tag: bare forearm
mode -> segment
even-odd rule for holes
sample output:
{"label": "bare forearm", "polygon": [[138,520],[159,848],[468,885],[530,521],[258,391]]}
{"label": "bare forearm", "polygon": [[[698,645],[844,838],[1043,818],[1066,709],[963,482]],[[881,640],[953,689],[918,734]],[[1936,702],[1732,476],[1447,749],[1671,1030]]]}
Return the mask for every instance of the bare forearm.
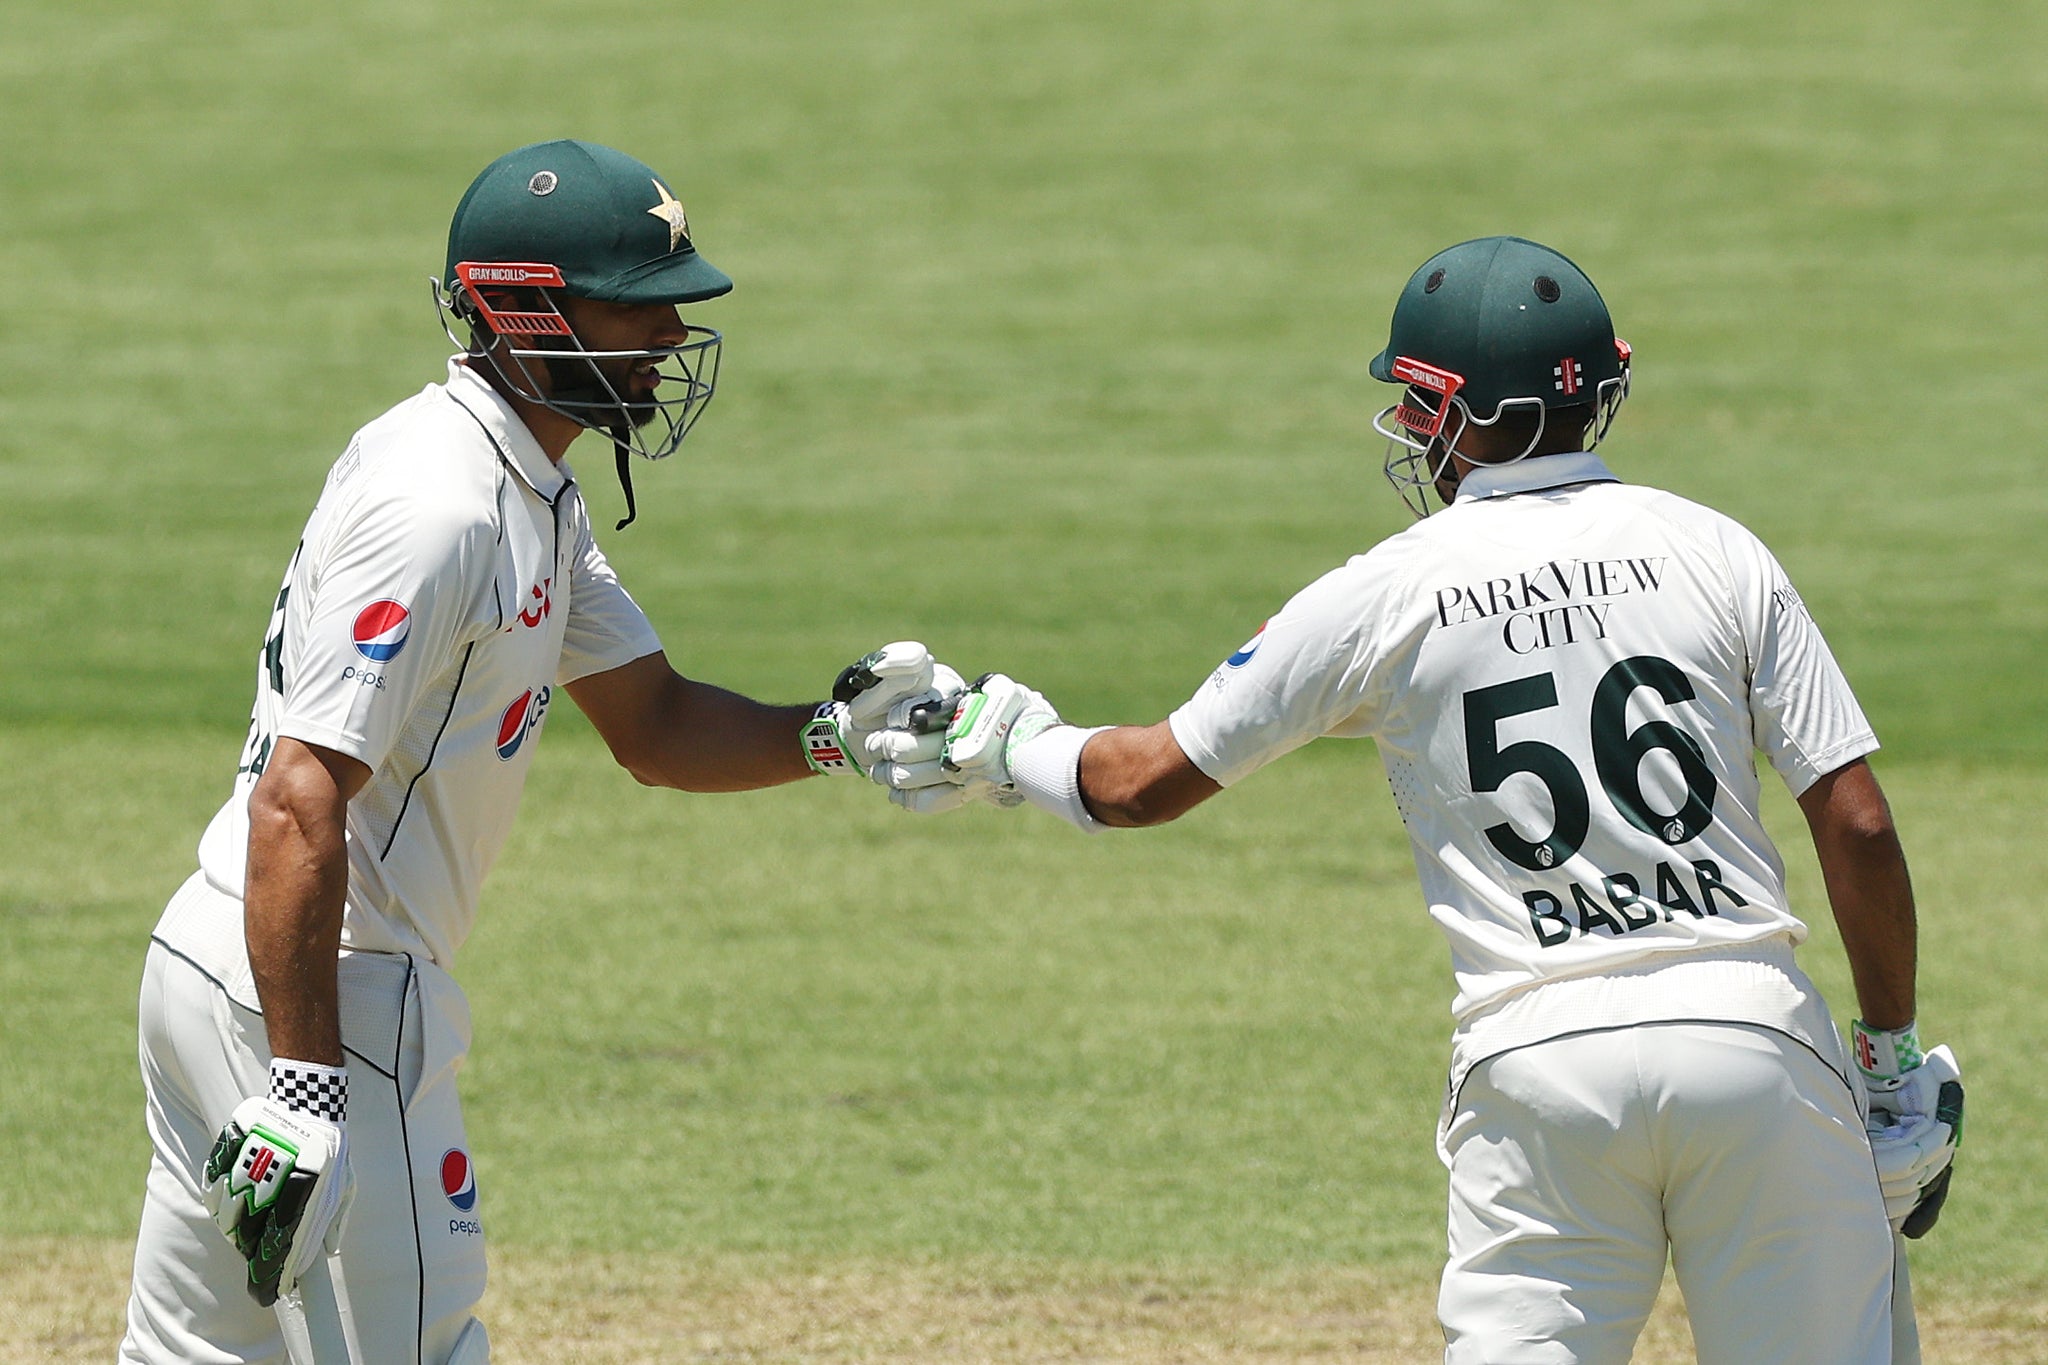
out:
{"label": "bare forearm", "polygon": [[1829,873],[1827,859],[1823,860],[1824,875],[1852,972],[1861,1018],[1876,1028],[1899,1028],[1916,1017],[1917,926],[1909,875],[1895,837],[1888,846],[1836,858],[1836,871]]}
{"label": "bare forearm", "polygon": [[1913,1020],[1916,1014],[1917,920],[1909,872],[1891,815],[1873,773],[1860,761],[1827,776],[1800,798],[1811,829],[1826,889],[1850,965],[1861,1019],[1875,1028],[1897,1028]]}
{"label": "bare forearm", "polygon": [[1106,825],[1125,828],[1145,827],[1175,820],[1221,788],[1191,763],[1180,748],[1166,721],[1147,727],[1121,726],[1094,734],[1080,754],[1079,777],[1081,796],[1091,815]]}
{"label": "bare forearm", "polygon": [[631,771],[644,784],[697,792],[744,791],[784,784],[813,775],[803,756],[800,731],[815,709],[813,705],[779,706],[762,703],[708,684],[677,678],[669,689],[663,719],[649,737]]}
{"label": "bare forearm", "polygon": [[289,807],[252,802],[250,847],[245,900],[245,930],[251,967],[273,1055],[342,1066],[343,1062],[338,1016],[337,962],[348,869],[341,819],[302,822]]}
{"label": "bare forearm", "polygon": [[673,736],[665,785],[702,793],[749,790],[789,783],[813,775],[803,756],[800,731],[815,709],[814,705],[779,706],[766,704],[702,683],[687,683],[692,693],[682,711],[683,718]]}
{"label": "bare forearm", "polygon": [[616,760],[642,784],[700,792],[744,791],[787,783],[810,775],[800,735],[816,705],[772,706],[677,674],[660,652],[568,684],[570,696],[601,733]]}

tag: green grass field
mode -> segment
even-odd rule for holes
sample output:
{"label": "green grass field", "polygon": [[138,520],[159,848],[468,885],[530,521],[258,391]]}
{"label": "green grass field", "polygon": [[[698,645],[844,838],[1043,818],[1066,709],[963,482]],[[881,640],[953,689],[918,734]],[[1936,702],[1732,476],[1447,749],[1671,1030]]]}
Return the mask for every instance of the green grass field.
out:
{"label": "green grass field", "polygon": [[[1871,712],[1921,896],[1923,1025],[1958,1049],[1970,1081],[1971,1134],[1949,1213],[1915,1253],[1931,1360],[2048,1360],[2047,1146],[2026,1100],[2048,956],[2036,927],[2048,866],[2048,570],[2043,569],[2041,171],[2048,13],[2017,5],[1660,0],[1624,7],[1193,0],[489,7],[388,0],[326,8],[87,1],[8,8],[0,64],[0,233],[8,262],[0,418],[0,1108],[0,1319],[49,1266],[86,1266],[10,1359],[106,1359],[145,1165],[132,1009],[146,935],[231,777],[268,601],[327,465],[357,425],[439,375],[444,348],[427,298],[451,207],[471,174],[511,145],[566,134],[622,145],[670,176],[703,249],[740,287],[698,313],[728,335],[720,398],[675,462],[639,471],[640,522],[605,543],[685,672],[778,701],[817,696],[843,662],[882,640],[917,635],[966,671],[1004,667],[1086,722],[1157,720],[1301,583],[1403,525],[1367,421],[1387,393],[1364,373],[1408,271],[1449,241],[1510,231],[1558,245],[1598,280],[1637,356],[1637,390],[1606,450],[1622,473],[1716,504],[1761,532],[1797,580]],[[1166,830],[1086,840],[1040,816],[978,810],[918,823],[852,783],[682,799],[636,789],[570,709],[557,709],[516,835],[461,964],[478,1027],[464,1094],[501,1282],[562,1306],[558,1321],[503,1297],[511,1359],[1202,1359],[1216,1321],[1277,1303],[1259,1358],[1431,1359],[1428,1282],[1442,1245],[1442,1176],[1430,1144],[1448,1032],[1449,976],[1371,747],[1325,741]],[[1131,1337],[946,1336],[968,1285],[1005,1279],[1075,1315],[1123,1302],[1184,1353],[1153,1356]],[[801,1315],[751,1336],[719,1315],[744,1284],[875,1286],[900,1334],[853,1345]],[[599,1292],[655,1301],[673,1280],[705,1305],[642,1355],[603,1355]],[[1790,801],[1773,806],[1816,930],[1808,965],[1844,1013],[1852,997]],[[618,515],[607,451],[580,450],[595,521]]]}

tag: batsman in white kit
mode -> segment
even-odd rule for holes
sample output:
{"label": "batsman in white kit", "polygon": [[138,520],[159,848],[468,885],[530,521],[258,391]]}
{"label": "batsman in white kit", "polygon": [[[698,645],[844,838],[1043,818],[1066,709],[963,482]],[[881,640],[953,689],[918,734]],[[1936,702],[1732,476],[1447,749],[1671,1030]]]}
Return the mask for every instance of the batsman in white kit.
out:
{"label": "batsman in white kit", "polygon": [[545,720],[566,692],[639,782],[701,792],[761,788],[821,772],[866,773],[885,755],[934,770],[944,731],[911,734],[910,711],[960,688],[914,641],[887,646],[843,672],[830,702],[772,707],[679,675],[598,548],[565,450],[586,429],[611,438],[631,520],[629,458],[671,455],[714,393],[721,335],[682,321],[677,306],[724,295],[732,282],[695,251],[682,205],[648,166],[605,146],[560,140],[517,149],[486,167],[456,208],[439,300],[456,354],[445,378],[361,429],[332,468],[280,588],[258,659],[255,709],[233,790],[200,842],[200,870],[174,895],[151,939],[140,996],[140,1048],[152,1149],[121,1361],[478,1365],[490,1349],[473,1309],[484,1289],[488,1200],[474,1174],[455,1083],[471,1038],[466,1002],[449,969],[474,920],[481,881],[508,833]]}
{"label": "batsman in white kit", "polygon": [[[1452,247],[1423,264],[1402,292],[1373,375],[1405,390],[1374,424],[1390,441],[1387,472],[1420,520],[1299,592],[1163,723],[1092,730],[1065,724],[1042,696],[999,674],[983,678],[957,708],[940,766],[964,787],[901,792],[910,809],[944,809],[978,786],[1045,808],[1085,830],[1162,823],[1318,736],[1373,737],[1410,839],[1428,911],[1449,940],[1458,996],[1438,1150],[1449,1171],[1449,1254],[1438,1303],[1450,1363],[1627,1362],[1671,1257],[1702,1361],[1732,1365],[1875,1365],[1918,1359],[1899,1236],[1924,1235],[1942,1208],[1962,1127],[1962,1084],[1948,1050],[1922,1051],[1915,1033],[1916,918],[1906,867],[1887,804],[1865,759],[1878,743],[1808,610],[1769,550],[1733,520],[1675,495],[1622,482],[1593,451],[1629,391],[1631,357],[1592,282],[1565,256],[1524,240],[1497,236]],[[1852,971],[1859,1011],[1849,1050],[1793,952],[1808,932],[1788,901],[1782,862],[1760,819],[1759,749],[1803,808]]]}

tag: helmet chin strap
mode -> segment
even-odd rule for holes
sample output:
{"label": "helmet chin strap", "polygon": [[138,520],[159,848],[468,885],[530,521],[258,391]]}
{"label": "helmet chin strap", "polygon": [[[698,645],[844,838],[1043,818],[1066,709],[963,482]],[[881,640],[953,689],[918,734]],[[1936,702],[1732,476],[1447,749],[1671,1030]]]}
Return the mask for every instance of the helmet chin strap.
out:
{"label": "helmet chin strap", "polygon": [[[604,383],[595,362],[585,359],[582,363],[588,374],[578,374],[567,361],[550,358],[547,363],[554,397],[597,403],[616,397]],[[615,524],[615,530],[622,530],[637,518],[637,508],[630,469],[631,431],[630,419],[621,407],[617,420],[601,428],[614,444],[616,473],[626,502],[626,516]]]}
{"label": "helmet chin strap", "polygon": [[626,516],[615,524],[615,530],[622,530],[636,519],[637,514],[635,498],[630,470],[630,449],[628,437],[629,428],[622,422],[606,430],[614,444],[616,472],[625,498]]}

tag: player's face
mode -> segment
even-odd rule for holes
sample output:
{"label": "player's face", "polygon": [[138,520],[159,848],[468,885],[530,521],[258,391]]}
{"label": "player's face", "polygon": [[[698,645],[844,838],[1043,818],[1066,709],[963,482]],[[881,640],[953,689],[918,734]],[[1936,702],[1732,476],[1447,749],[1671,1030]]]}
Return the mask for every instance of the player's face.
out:
{"label": "player's face", "polygon": [[[653,352],[680,345],[691,335],[674,303],[605,303],[597,300],[566,297],[559,302],[563,316],[575,330],[575,341],[587,352]],[[655,367],[663,357],[629,354],[596,360],[549,362],[549,390],[554,398],[623,406],[636,427],[654,420],[653,396],[663,381]]]}
{"label": "player's face", "polygon": [[[589,352],[657,351],[682,344],[690,334],[674,304],[623,304],[570,297],[562,300],[562,309],[583,348]],[[663,379],[657,372],[658,357],[623,356],[591,362],[614,393],[623,399],[636,425],[644,425],[656,412],[649,403]]]}

